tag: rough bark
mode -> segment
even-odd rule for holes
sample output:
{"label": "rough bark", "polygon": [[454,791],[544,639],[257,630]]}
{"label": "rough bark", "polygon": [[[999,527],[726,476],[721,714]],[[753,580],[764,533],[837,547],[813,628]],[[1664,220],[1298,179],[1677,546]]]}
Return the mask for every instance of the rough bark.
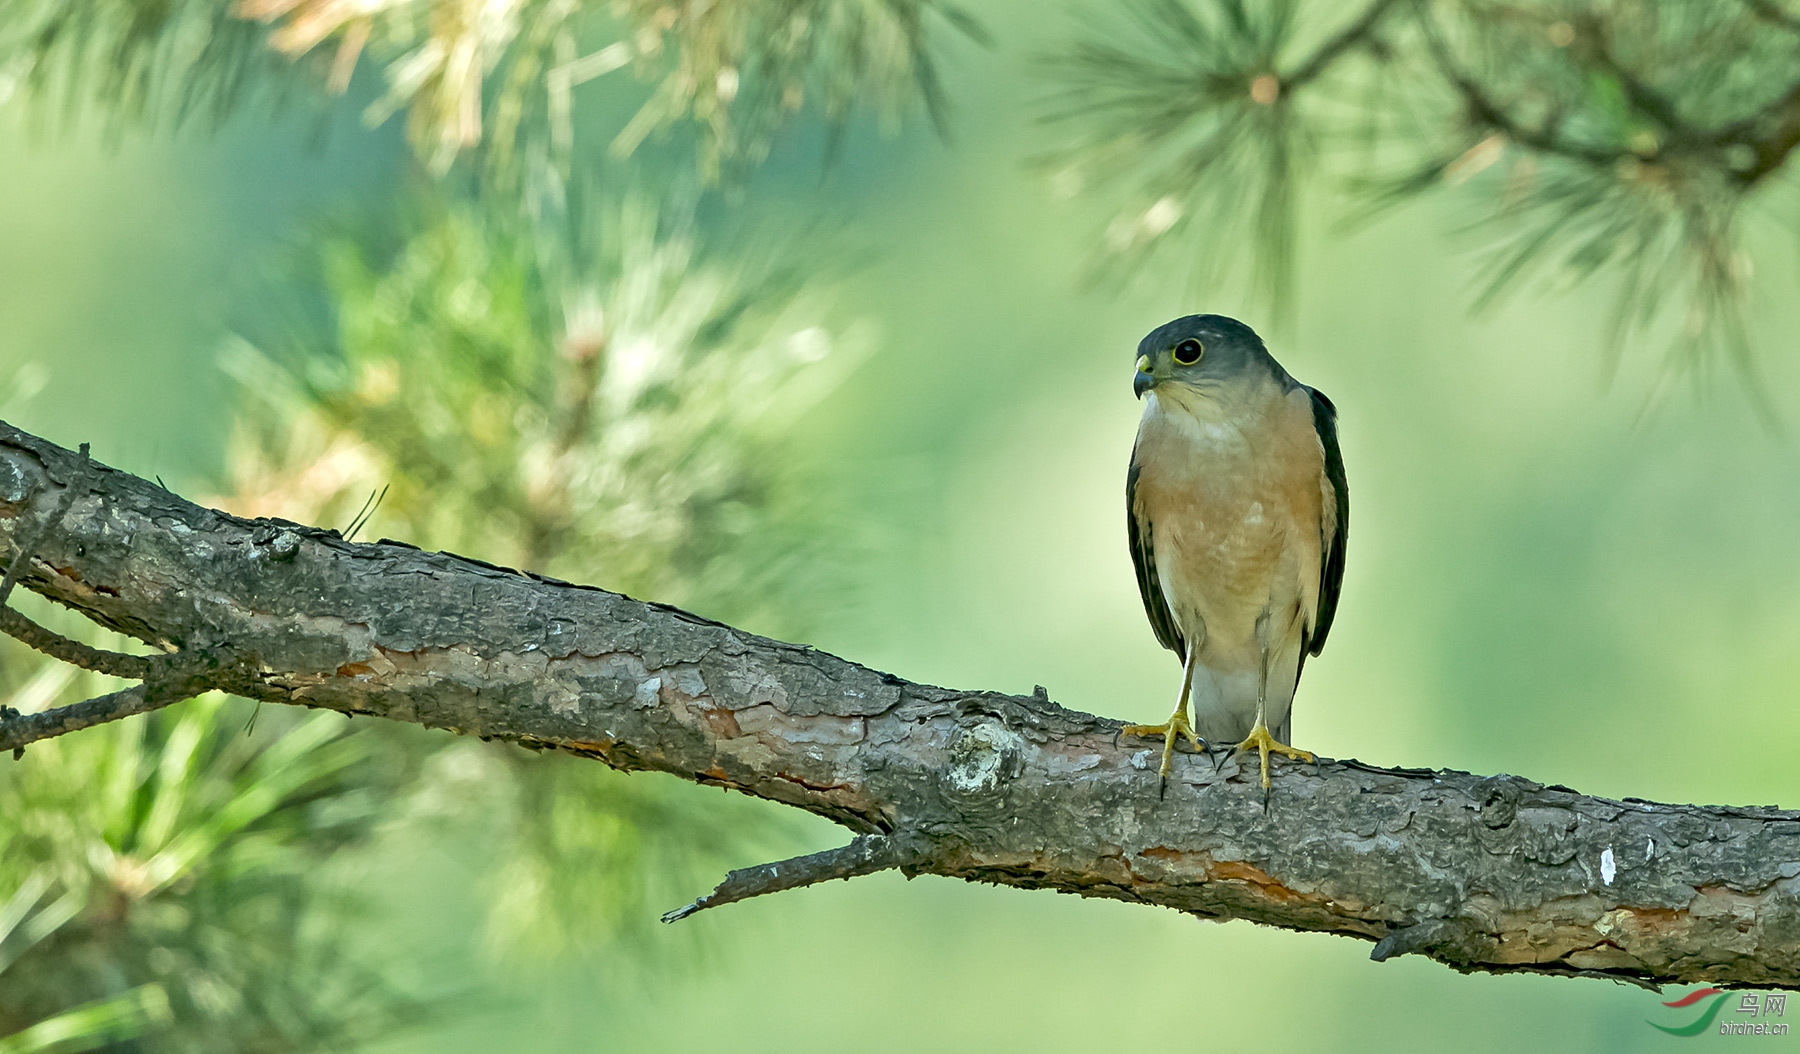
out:
{"label": "rough bark", "polygon": [[[837,821],[860,836],[841,850],[735,873],[711,896],[673,915],[804,883],[887,868],[1160,905],[1210,919],[1235,919],[1372,940],[1376,959],[1417,952],[1459,969],[1601,976],[1641,983],[1794,988],[1800,976],[1800,814],[1768,808],[1720,808],[1600,799],[1510,776],[1374,768],[1350,760],[1279,766],[1267,804],[1252,760],[1182,753],[1163,795],[1149,743],[1116,741],[1119,722],[1027,697],[918,685],[809,648],[763,638],[665,606],[389,542],[357,544],[299,524],[234,518],[0,424],[0,536],[9,558],[42,527],[41,541],[19,564],[19,584],[164,651],[126,672],[146,683],[113,708],[134,713],[207,688],[569,751],[626,770],[655,770],[802,808]],[[106,699],[71,717],[0,715],[0,750],[110,716]],[[108,669],[107,653],[60,648],[60,658]],[[31,641],[16,619],[1,628]]]}

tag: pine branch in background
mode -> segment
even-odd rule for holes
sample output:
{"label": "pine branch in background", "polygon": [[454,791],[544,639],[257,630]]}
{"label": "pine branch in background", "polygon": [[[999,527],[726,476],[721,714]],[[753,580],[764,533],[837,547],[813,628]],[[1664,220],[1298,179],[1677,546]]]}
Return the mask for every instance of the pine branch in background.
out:
{"label": "pine branch in background", "polygon": [[819,533],[827,509],[801,497],[796,465],[781,449],[788,422],[830,391],[854,357],[841,337],[816,322],[826,307],[790,267],[766,258],[726,260],[700,243],[688,206],[630,197],[580,210],[567,227],[531,226],[462,206],[433,206],[392,246],[358,234],[326,239],[310,283],[335,317],[321,326],[298,325],[238,349],[228,363],[258,407],[240,416],[231,506],[252,513],[343,526],[373,492],[390,489],[370,528],[431,548],[457,548],[500,563],[560,577],[596,577],[628,590],[764,624],[813,590],[820,553],[795,541]]}
{"label": "pine branch in background", "polygon": [[[169,1026],[175,1020],[165,991],[158,984],[148,983],[64,1009],[19,1029],[0,1021],[0,1054],[38,1054],[42,1052],[91,1050],[137,1038],[150,1030]],[[41,873],[26,877],[0,905],[0,984],[6,983],[8,970],[23,956],[51,940],[63,927],[80,914],[85,904],[78,892],[58,893]]]}
{"label": "pine branch in background", "polygon": [[1120,22],[1100,24],[1047,63],[1060,88],[1050,101],[1052,122],[1065,129],[1066,146],[1051,158],[1071,184],[1095,183],[1124,201],[1107,241],[1113,255],[1140,263],[1157,249],[1188,255],[1212,278],[1250,258],[1255,287],[1279,305],[1289,286],[1301,189],[1321,178],[1334,181],[1367,210],[1450,190],[1485,213],[1488,253],[1480,301],[1492,302],[1533,274],[1615,282],[1613,348],[1674,318],[1673,362],[1692,369],[1722,349],[1755,390],[1741,312],[1750,272],[1743,246],[1743,218],[1779,183],[1800,136],[1800,39],[1784,9],[1771,2],[1721,4],[1702,0],[1627,0],[1615,3],[1370,2],[1354,10],[1277,4],[1252,8],[1237,0],[1136,0]]}
{"label": "pine branch in background", "polygon": [[662,51],[670,53],[651,99],[613,142],[614,152],[627,155],[653,131],[686,120],[701,126],[701,173],[709,181],[719,178],[721,166],[760,162],[775,137],[793,116],[812,105],[836,138],[859,106],[892,125],[911,108],[921,107],[940,133],[946,132],[949,106],[937,68],[938,37],[952,30],[980,43],[988,40],[979,23],[956,6],[935,0],[750,0],[738,3],[665,3],[660,0],[633,0],[627,5],[638,34],[630,52],[653,62]]}
{"label": "pine branch in background", "polygon": [[307,88],[265,44],[266,31],[233,15],[226,0],[169,0],[163,3],[136,3],[125,0],[0,0],[0,101],[17,94],[35,103],[36,116],[46,125],[70,124],[90,114],[113,132],[138,124],[173,127],[199,122],[215,126],[248,104],[278,100]]}
{"label": "pine branch in background", "polygon": [[[379,803],[404,782],[395,753],[373,751],[368,731],[349,732],[341,717],[271,713],[249,730],[253,705],[214,694],[145,718],[111,724],[94,736],[60,741],[0,770],[0,886],[12,899],[0,912],[0,1037],[0,1050],[91,1049],[98,1041],[135,1037],[145,1051],[296,1051],[335,1047],[390,1030],[426,1006],[360,967],[346,940],[357,920],[355,905],[325,897],[319,869],[327,857],[370,839],[381,817]],[[98,679],[56,664],[43,664],[7,701],[31,712],[67,699],[80,682]]]}
{"label": "pine branch in background", "polygon": [[1156,248],[1192,240],[1196,283],[1211,284],[1248,263],[1254,286],[1284,308],[1291,287],[1298,211],[1304,181],[1317,164],[1325,122],[1309,88],[1344,59],[1365,51],[1396,3],[1376,0],[1348,25],[1303,54],[1295,42],[1304,32],[1298,1],[1213,0],[1198,6],[1179,0],[1133,0],[1116,28],[1098,19],[1085,26],[1084,38],[1044,62],[1047,78],[1055,83],[1047,117],[1052,125],[1068,130],[1068,144],[1045,158],[1066,185],[1122,192],[1127,203],[1105,231],[1103,252],[1115,262],[1139,261]]}
{"label": "pine branch in background", "polygon": [[[633,197],[577,209],[567,223],[538,227],[451,204],[425,211],[389,245],[364,233],[326,239],[310,280],[334,320],[322,326],[296,325],[232,356],[249,401],[233,445],[233,495],[218,501],[241,512],[343,526],[383,487],[388,495],[366,530],[568,579],[589,578],[770,627],[797,628],[799,612],[818,612],[832,522],[784,444],[789,421],[831,389],[851,357],[841,338],[818,324],[820,298],[767,252],[727,261],[700,242],[688,206]],[[675,884],[792,838],[782,825],[732,799],[694,797],[606,774],[563,755],[536,756],[511,745],[432,741],[447,757],[427,767],[428,796],[469,802],[464,824],[495,816],[496,788],[512,788],[493,834],[493,944],[502,951],[593,951],[642,931]],[[457,795],[469,768],[480,770],[480,794]]]}
{"label": "pine branch in background", "polygon": [[[891,123],[918,109],[942,129],[949,106],[938,73],[938,52],[947,33],[986,39],[973,18],[940,0],[751,0],[729,3],[575,0],[184,0],[149,5],[103,0],[0,0],[0,86],[35,99],[44,115],[71,119],[93,105],[114,128],[137,122],[219,121],[261,96],[276,98],[296,90],[344,93],[358,67],[373,67],[383,88],[365,114],[372,124],[405,113],[408,135],[421,161],[439,175],[473,152],[488,175],[514,186],[566,166],[576,132],[575,88],[597,77],[627,68],[651,86],[639,112],[612,139],[615,153],[627,155],[654,133],[686,125],[696,133],[698,171],[708,184],[761,160],[782,128],[809,107],[839,133],[860,109]],[[304,58],[298,77],[287,60]]]}

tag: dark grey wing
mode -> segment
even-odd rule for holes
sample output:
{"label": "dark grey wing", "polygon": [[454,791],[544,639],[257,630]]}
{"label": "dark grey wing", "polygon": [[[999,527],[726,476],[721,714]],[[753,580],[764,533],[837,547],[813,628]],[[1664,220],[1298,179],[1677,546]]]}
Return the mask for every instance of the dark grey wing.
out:
{"label": "dark grey wing", "polygon": [[1312,403],[1315,429],[1324,452],[1324,470],[1336,497],[1336,526],[1322,540],[1323,559],[1317,618],[1312,632],[1306,643],[1307,650],[1315,656],[1321,653],[1338,605],[1344,572],[1349,509],[1348,487],[1337,435],[1335,406],[1323,393],[1307,387]]}
{"label": "dark grey wing", "polygon": [[1152,523],[1140,519],[1136,509],[1136,487],[1140,472],[1134,448],[1126,486],[1128,540],[1141,598],[1157,640],[1166,648],[1175,652],[1180,659],[1186,660],[1185,641],[1168,606],[1158,578],[1153,547],[1154,528]]}

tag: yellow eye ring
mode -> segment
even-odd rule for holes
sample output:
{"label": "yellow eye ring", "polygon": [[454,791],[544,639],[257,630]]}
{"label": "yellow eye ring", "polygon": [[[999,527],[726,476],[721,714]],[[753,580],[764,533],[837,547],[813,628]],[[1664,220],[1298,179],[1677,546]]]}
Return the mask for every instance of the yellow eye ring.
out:
{"label": "yellow eye ring", "polygon": [[1195,364],[1201,359],[1204,349],[1202,342],[1194,338],[1188,338],[1177,344],[1173,351],[1173,359],[1177,364],[1186,366]]}

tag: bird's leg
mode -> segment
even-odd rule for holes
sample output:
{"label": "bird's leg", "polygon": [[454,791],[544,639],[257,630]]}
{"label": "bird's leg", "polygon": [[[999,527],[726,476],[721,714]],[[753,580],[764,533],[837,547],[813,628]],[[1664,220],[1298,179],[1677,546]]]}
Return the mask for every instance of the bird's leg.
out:
{"label": "bird's leg", "polygon": [[1187,739],[1197,752],[1205,749],[1205,743],[1193,730],[1188,714],[1197,649],[1190,646],[1184,665],[1184,676],[1176,707],[1167,722],[1160,725],[1125,725],[1119,734],[1146,737],[1163,736],[1164,746],[1159,775],[1165,782],[1172,768],[1172,757],[1175,743],[1178,737]]}
{"label": "bird's leg", "polygon": [[[1255,748],[1260,755],[1261,786],[1266,792],[1271,788],[1269,761],[1270,752],[1278,753],[1293,760],[1313,761],[1315,757],[1311,753],[1280,743],[1270,732],[1266,725],[1264,717],[1270,658],[1266,639],[1262,644],[1262,658],[1258,701],[1254,725],[1246,739],[1238,744],[1234,753]],[[1259,625],[1259,637],[1264,627]]]}

